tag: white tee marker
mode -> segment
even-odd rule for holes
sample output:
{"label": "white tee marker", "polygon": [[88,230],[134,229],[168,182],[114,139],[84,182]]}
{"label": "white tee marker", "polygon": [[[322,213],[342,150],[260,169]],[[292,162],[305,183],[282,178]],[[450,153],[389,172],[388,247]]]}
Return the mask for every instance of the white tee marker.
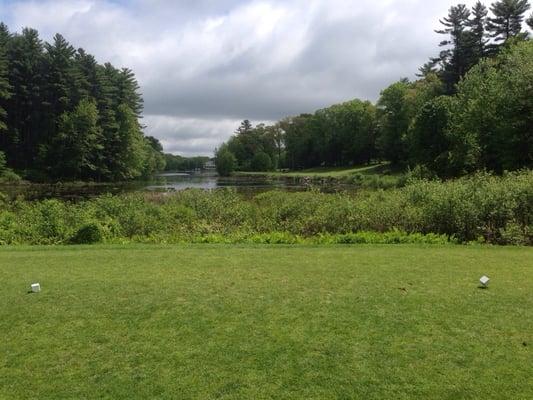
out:
{"label": "white tee marker", "polygon": [[480,282],[483,287],[488,287],[488,284],[490,280],[491,279],[486,276],[482,276],[480,279]]}
{"label": "white tee marker", "polygon": [[39,283],[33,283],[35,284],[31,284],[31,290],[33,293],[37,293],[41,291],[41,288]]}

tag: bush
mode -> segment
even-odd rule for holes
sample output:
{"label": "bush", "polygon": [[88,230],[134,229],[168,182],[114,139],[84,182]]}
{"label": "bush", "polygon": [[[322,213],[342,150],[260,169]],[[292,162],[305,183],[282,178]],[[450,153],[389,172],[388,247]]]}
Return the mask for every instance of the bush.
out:
{"label": "bush", "polygon": [[6,169],[0,177],[0,183],[9,184],[17,184],[21,182],[21,177],[11,170],[10,169]]}
{"label": "bush", "polygon": [[21,178],[9,168],[7,168],[7,163],[6,158],[4,153],[0,151],[0,183],[4,183],[15,184],[20,182]]}
{"label": "bush", "polygon": [[98,243],[103,241],[103,234],[102,229],[100,225],[96,223],[90,223],[82,226],[71,239],[70,242],[73,244],[93,244]]}

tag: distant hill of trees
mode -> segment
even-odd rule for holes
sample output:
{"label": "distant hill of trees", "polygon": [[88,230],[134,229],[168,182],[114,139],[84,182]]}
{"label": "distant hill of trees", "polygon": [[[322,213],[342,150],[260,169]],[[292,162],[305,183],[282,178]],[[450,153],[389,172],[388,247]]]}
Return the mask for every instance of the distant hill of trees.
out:
{"label": "distant hill of trees", "polygon": [[[451,7],[447,16],[441,20],[442,29],[436,31],[444,36],[438,56],[432,58],[420,68],[417,81],[402,79],[383,90],[377,104],[356,100],[332,106],[314,113],[285,118],[272,126],[259,125],[255,127],[246,119],[231,138],[216,150],[217,167],[222,174],[230,174],[234,169],[264,171],[276,168],[298,169],[325,166],[350,166],[378,159],[387,160],[399,167],[417,168],[424,174],[446,177],[458,176],[482,169],[498,172],[533,167],[533,42],[522,25],[531,6],[527,0],[501,0],[492,4],[489,9],[478,1],[471,10],[462,4]],[[526,21],[533,30],[533,15]]]}
{"label": "distant hill of trees", "polygon": [[0,26],[0,153],[6,153],[1,158],[6,160],[8,166],[30,179],[41,180],[53,179],[110,181],[125,180],[151,174],[164,169],[165,161],[160,144],[157,139],[144,136],[140,121],[144,104],[133,72],[126,68],[118,69],[107,63],[103,65],[98,64],[93,56],[81,49],[76,49],[59,34],[54,36],[52,43],[46,43],[41,40],[36,29],[24,28],[21,33],[11,33],[3,22]]}

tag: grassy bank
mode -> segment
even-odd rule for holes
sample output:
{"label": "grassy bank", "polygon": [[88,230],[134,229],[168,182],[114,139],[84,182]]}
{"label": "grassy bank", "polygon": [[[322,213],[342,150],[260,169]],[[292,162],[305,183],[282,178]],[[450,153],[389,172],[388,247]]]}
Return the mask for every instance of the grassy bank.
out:
{"label": "grassy bank", "polygon": [[[404,399],[521,399],[532,398],[533,347],[533,249],[521,248],[386,246],[330,247],[268,247],[207,245],[181,247],[136,245],[132,246],[0,248],[2,303],[0,310],[0,399],[112,398],[209,399],[323,399],[327,398]],[[488,290],[477,289],[477,278],[486,273],[493,279]],[[26,294],[30,283],[38,281],[43,286],[41,294]]]}
{"label": "grassy bank", "polygon": [[383,163],[379,164],[367,165],[352,167],[324,167],[292,171],[247,172],[237,172],[236,176],[261,176],[276,179],[290,179],[302,182],[315,183],[327,183],[350,184],[361,188],[380,189],[385,189],[403,186],[406,181],[406,174],[395,171],[393,171],[388,163]]}
{"label": "grassy bank", "polygon": [[237,175],[264,175],[276,177],[298,177],[303,178],[307,177],[314,178],[341,178],[350,177],[357,174],[381,174],[388,171],[388,163],[382,163],[380,164],[368,165],[352,167],[324,167],[282,172],[283,171],[257,172],[238,172]]}

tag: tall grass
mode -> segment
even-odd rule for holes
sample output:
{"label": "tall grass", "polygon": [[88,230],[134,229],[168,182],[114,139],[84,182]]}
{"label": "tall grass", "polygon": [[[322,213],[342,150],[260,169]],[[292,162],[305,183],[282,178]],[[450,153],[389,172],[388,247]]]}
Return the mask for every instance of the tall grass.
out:
{"label": "tall grass", "polygon": [[498,177],[483,173],[453,181],[412,180],[400,189],[364,191],[354,194],[325,194],[314,191],[295,193],[272,191],[249,198],[227,189],[210,191],[190,190],[170,194],[160,193],[142,193],[114,196],[109,195],[77,203],[49,200],[33,202],[0,198],[0,244],[59,244],[97,242],[218,242],[295,243],[303,241],[318,243],[396,243],[417,241],[424,242],[442,242],[444,237],[460,242],[476,241],[497,244],[533,245],[533,171],[524,171]]}

